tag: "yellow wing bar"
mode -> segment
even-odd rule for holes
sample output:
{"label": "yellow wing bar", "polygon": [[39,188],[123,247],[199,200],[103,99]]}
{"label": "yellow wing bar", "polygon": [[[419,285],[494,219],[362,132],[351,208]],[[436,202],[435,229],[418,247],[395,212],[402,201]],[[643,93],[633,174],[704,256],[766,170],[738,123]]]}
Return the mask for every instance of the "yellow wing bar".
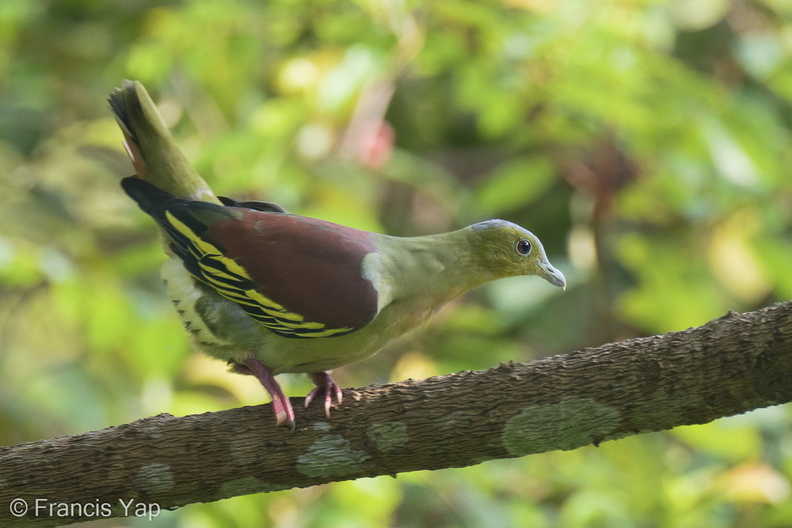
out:
{"label": "yellow wing bar", "polygon": [[284,337],[329,337],[342,335],[354,331],[353,327],[329,328],[320,322],[306,321],[302,315],[290,311],[258,290],[248,272],[235,260],[225,256],[214,244],[202,238],[192,229],[168,210],[164,215],[170,226],[164,226],[177,254],[181,257],[187,270],[197,279],[211,287],[224,297],[236,303],[248,314],[273,332]]}

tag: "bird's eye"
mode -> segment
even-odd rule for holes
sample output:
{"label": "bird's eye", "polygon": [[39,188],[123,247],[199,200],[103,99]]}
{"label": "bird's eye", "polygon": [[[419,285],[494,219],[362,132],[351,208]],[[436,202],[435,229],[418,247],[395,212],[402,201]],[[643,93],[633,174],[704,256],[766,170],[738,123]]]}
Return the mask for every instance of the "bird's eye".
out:
{"label": "bird's eye", "polygon": [[525,239],[521,239],[523,240],[518,241],[516,245],[517,252],[523,255],[528,255],[532,249],[532,245],[530,241]]}

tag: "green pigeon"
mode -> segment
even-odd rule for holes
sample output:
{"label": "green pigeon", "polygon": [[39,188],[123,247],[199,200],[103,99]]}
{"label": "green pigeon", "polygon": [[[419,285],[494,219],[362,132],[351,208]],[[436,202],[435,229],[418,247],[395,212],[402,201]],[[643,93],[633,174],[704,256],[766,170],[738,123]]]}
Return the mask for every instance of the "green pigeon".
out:
{"label": "green pigeon", "polygon": [[168,293],[196,348],[229,364],[234,372],[256,376],[271,396],[276,423],[294,427],[295,411],[274,377],[281,373],[307,373],[316,386],[305,399],[306,407],[316,398],[322,398],[327,416],[334,399],[341,405],[342,391],[329,375],[330,370],[370,356],[392,341],[422,323],[446,303],[477,286],[504,277],[535,274],[553,285],[566,288],[565,276],[549,262],[540,240],[531,232],[506,220],[487,220],[452,232],[418,237],[398,237],[364,231],[318,219],[293,214],[270,202],[239,202],[215,195],[180,152],[142,84],[126,80],[110,97],[110,107],[125,136],[125,145],[137,175],[122,179],[123,190],[159,225],[168,259],[161,272]]}

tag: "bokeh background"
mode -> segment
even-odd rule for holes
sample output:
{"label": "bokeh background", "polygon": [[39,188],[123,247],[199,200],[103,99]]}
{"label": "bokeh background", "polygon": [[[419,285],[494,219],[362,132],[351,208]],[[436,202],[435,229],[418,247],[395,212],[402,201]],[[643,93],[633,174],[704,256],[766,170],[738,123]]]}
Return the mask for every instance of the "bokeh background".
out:
{"label": "bokeh background", "polygon": [[[193,353],[159,281],[157,268],[164,260],[153,225],[118,188],[119,178],[132,172],[105,98],[126,77],[147,85],[183,150],[219,194],[275,201],[295,212],[398,236],[435,233],[496,216],[523,224],[542,238],[552,260],[568,275],[570,286],[565,294],[535,278],[498,281],[473,292],[439,313],[432,324],[368,360],[335,371],[341,386],[351,387],[493,366],[504,360],[522,361],[615,340],[688,328],[732,310],[749,310],[792,297],[792,4],[786,0],[495,0],[491,1],[185,0],[1,0],[0,22],[0,444],[10,444],[103,428],[163,412],[184,415],[265,402],[265,393],[252,378],[229,374],[223,364]],[[788,405],[696,426],[640,436],[568,452],[555,452],[461,469],[406,474],[194,505],[148,520],[99,521],[91,527],[566,527],[792,527],[792,438]],[[301,376],[281,376],[287,395],[305,395],[311,385]]]}

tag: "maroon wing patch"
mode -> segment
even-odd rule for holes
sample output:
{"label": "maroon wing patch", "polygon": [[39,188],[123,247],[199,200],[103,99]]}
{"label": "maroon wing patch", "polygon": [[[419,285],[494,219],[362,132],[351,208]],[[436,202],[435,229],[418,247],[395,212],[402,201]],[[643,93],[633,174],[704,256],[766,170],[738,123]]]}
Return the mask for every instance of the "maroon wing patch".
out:
{"label": "maroon wing patch", "polygon": [[[375,250],[369,233],[324,221],[295,215],[246,210],[240,219],[227,220],[212,224],[207,231],[208,238],[225,251],[224,256],[233,259],[246,270],[258,292],[309,323],[319,323],[325,330],[338,329],[356,330],[368,324],[377,313],[377,292],[374,285],[362,275],[362,265],[364,257]],[[298,323],[294,338],[303,336]],[[316,328],[319,337],[324,334],[321,328]]]}

